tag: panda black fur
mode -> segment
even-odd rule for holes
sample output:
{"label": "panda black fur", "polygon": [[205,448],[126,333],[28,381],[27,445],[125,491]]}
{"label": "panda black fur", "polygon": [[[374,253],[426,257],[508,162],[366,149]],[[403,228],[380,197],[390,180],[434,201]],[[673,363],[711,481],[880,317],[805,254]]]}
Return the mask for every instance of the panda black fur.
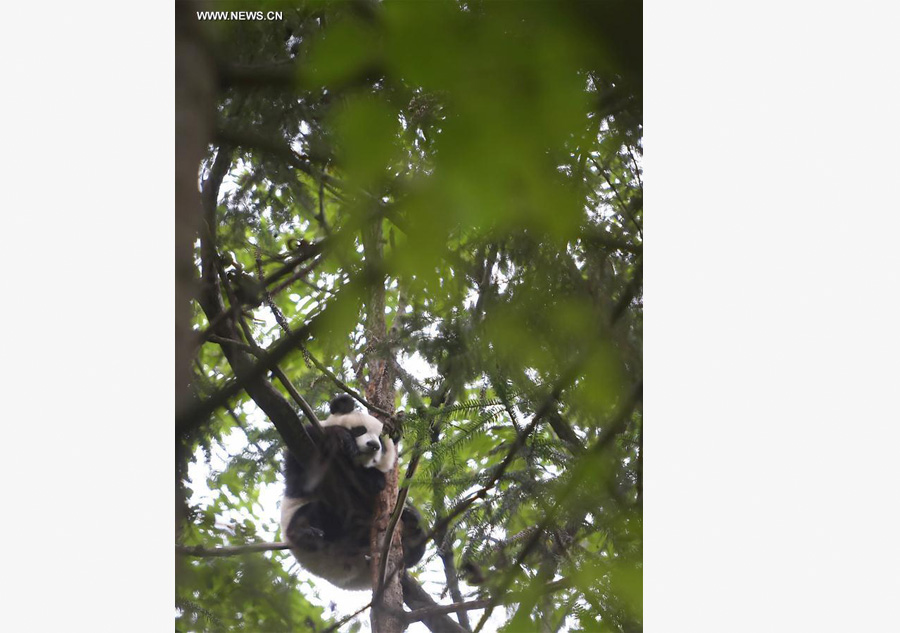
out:
{"label": "panda black fur", "polygon": [[[369,542],[375,499],[385,486],[385,473],[393,468],[397,458],[396,448],[390,437],[382,436],[383,424],[376,418],[356,409],[353,399],[347,395],[339,395],[331,403],[329,417],[322,422],[324,437],[321,455],[309,464],[303,464],[286,450],[285,457],[285,493],[281,506],[282,535],[291,546],[291,552],[306,570],[344,589],[372,589],[369,562],[370,546]],[[411,567],[423,557],[425,546],[420,513],[409,504],[401,515],[401,534],[405,567]]]}

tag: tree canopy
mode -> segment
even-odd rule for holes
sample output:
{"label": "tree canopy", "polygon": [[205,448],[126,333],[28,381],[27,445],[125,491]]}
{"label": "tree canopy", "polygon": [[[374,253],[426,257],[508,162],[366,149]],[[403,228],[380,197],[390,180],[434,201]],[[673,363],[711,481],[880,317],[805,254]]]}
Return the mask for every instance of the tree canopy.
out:
{"label": "tree canopy", "polygon": [[[642,620],[642,220],[641,5],[637,2],[359,2],[255,3],[251,9],[281,12],[281,20],[197,20],[199,10],[248,10],[248,3],[177,4],[178,258],[179,296],[176,438],[177,542],[176,631],[323,631],[340,622],[341,630],[358,630],[366,615],[323,608],[312,598],[316,578],[298,577],[284,549],[241,550],[239,546],[282,540],[267,490],[278,486],[284,448],[304,456],[312,449],[302,423],[325,415],[330,397],[348,391],[386,421],[400,441],[401,456],[394,494],[407,495],[425,515],[431,538],[425,560],[401,583],[408,610],[431,631],[488,630],[497,622],[504,631],[638,631]],[[464,605],[451,615],[433,603]]]}

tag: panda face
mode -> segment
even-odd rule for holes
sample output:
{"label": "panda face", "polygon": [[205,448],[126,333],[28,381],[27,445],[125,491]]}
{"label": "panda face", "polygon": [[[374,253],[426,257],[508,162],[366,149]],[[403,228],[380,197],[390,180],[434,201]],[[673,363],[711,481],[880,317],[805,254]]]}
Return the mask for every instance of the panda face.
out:
{"label": "panda face", "polygon": [[393,443],[389,437],[380,437],[384,426],[379,420],[366,413],[355,410],[349,413],[334,413],[322,422],[322,426],[341,426],[349,430],[354,437],[360,453],[360,465],[367,468],[376,468],[384,472],[390,471],[396,460],[396,450]]}
{"label": "panda face", "polygon": [[383,443],[377,431],[371,429],[364,425],[360,425],[349,428],[350,432],[356,439],[357,446],[361,455],[361,464],[365,467],[373,467],[377,465],[382,457],[384,448]]}

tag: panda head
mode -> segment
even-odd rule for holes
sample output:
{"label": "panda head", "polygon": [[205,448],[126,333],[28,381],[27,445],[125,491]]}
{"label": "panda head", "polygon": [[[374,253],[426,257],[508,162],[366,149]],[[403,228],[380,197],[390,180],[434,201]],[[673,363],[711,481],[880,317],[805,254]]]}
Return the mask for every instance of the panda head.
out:
{"label": "panda head", "polygon": [[391,439],[386,435],[382,437],[383,425],[377,418],[356,409],[353,399],[348,394],[341,394],[333,399],[330,404],[330,416],[321,423],[323,427],[334,426],[340,426],[348,429],[355,438],[360,454],[360,464],[366,468],[375,468],[383,472],[389,472],[393,467],[397,456],[395,447]]}

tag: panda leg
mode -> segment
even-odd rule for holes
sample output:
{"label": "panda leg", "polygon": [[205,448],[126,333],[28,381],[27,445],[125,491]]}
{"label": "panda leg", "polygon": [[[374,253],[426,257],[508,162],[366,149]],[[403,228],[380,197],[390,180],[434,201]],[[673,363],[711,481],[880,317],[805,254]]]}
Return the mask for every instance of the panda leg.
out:
{"label": "panda leg", "polygon": [[321,511],[318,503],[312,502],[298,509],[291,519],[284,536],[294,547],[309,551],[318,551],[325,547],[325,534],[321,520]]}
{"label": "panda leg", "polygon": [[409,568],[413,566],[421,560],[425,552],[426,546],[425,538],[426,534],[423,528],[423,521],[421,515],[417,509],[411,505],[407,505],[404,509],[401,515],[402,531],[402,540],[404,559],[404,567]]}

